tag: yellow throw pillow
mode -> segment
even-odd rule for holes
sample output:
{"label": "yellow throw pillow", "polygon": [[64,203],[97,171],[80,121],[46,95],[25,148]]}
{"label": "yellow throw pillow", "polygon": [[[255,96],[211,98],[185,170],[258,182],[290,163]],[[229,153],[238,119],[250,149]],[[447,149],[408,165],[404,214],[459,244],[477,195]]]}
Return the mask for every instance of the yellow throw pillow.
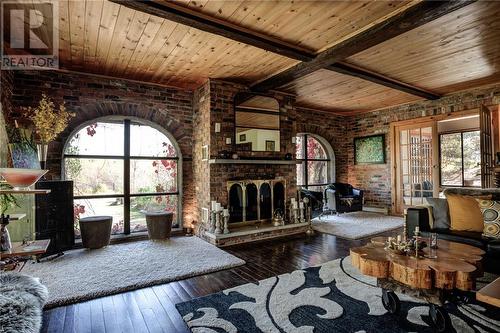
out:
{"label": "yellow throw pillow", "polygon": [[446,195],[448,202],[451,224],[451,230],[460,231],[466,231],[483,232],[484,225],[483,220],[483,216],[475,197],[451,194]]}
{"label": "yellow throw pillow", "polygon": [[478,202],[483,215],[484,225],[483,236],[487,237],[492,238],[500,239],[500,202],[498,201],[477,199]]}

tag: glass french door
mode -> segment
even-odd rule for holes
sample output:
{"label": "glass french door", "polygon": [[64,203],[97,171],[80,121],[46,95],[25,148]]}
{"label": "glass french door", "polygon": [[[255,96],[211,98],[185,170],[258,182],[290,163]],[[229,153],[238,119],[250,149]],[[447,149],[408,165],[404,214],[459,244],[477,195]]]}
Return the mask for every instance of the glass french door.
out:
{"label": "glass french door", "polygon": [[397,213],[402,213],[404,208],[424,203],[424,198],[437,196],[438,192],[437,171],[437,153],[435,147],[437,136],[437,129],[435,123],[430,122],[416,125],[411,125],[396,127],[395,137],[396,145],[396,200],[395,204]]}

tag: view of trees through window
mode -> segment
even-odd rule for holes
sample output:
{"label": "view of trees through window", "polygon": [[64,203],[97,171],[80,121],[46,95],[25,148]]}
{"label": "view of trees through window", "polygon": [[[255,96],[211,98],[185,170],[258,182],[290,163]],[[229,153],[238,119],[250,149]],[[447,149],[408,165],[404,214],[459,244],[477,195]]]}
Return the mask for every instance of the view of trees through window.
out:
{"label": "view of trees through window", "polygon": [[147,230],[143,211],[151,211],[166,210],[174,213],[174,225],[179,225],[178,206],[178,156],[174,146],[167,136],[156,129],[140,123],[123,120],[121,121],[99,121],[83,128],[70,138],[65,150],[64,161],[64,172],[65,178],[74,182],[75,208],[75,234],[79,237],[78,218],[96,215],[107,215],[113,217],[112,234],[143,231]]}
{"label": "view of trees through window", "polygon": [[466,131],[468,132],[449,133],[440,135],[440,161],[441,185],[446,186],[452,186],[481,187],[481,174],[480,131]]}
{"label": "view of trees through window", "polygon": [[325,185],[327,185],[329,181],[329,169],[328,171],[330,160],[325,149],[319,140],[310,135],[304,134],[296,137],[296,159],[302,161],[302,163],[297,165],[297,185],[302,186],[314,191],[322,191]]}

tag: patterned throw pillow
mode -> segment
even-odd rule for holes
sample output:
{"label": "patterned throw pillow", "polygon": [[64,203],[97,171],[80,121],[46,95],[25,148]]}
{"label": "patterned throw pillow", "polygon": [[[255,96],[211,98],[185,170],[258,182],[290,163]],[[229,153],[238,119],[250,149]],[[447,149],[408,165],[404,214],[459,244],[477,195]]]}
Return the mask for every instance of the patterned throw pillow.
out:
{"label": "patterned throw pillow", "polygon": [[484,222],[484,226],[483,235],[486,237],[500,239],[500,202],[491,200],[477,199],[483,216]]}

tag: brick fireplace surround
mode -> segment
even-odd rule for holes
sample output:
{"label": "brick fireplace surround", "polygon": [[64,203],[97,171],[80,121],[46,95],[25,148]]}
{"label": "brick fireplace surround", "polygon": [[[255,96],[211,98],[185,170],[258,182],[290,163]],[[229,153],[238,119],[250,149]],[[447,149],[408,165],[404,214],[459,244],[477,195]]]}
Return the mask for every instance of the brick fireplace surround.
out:
{"label": "brick fireplace surround", "polygon": [[[230,237],[217,240],[203,234],[207,227],[201,223],[201,208],[208,208],[211,200],[217,200],[227,206],[227,196],[226,181],[244,176],[252,180],[269,175],[286,179],[288,199],[296,194],[296,165],[260,164],[212,164],[202,158],[202,147],[208,145],[211,160],[216,158],[221,150],[232,151],[232,145],[226,144],[226,138],[233,138],[234,132],[233,100],[236,93],[247,90],[246,86],[217,80],[208,80],[195,91],[108,77],[59,71],[1,71],[1,110],[7,124],[13,124],[15,118],[22,125],[21,108],[34,105],[44,92],[57,103],[65,102],[67,109],[76,114],[67,130],[50,147],[48,165],[51,179],[60,179],[62,148],[71,131],[82,122],[108,115],[134,116],[155,122],[169,131],[178,142],[183,158],[183,214],[184,226],[190,226],[195,221],[195,229],[209,241],[221,245],[285,235],[305,230],[288,227],[268,232],[255,232],[249,235],[234,234]],[[281,152],[238,152],[240,158],[251,157],[282,159],[286,153],[294,153],[295,148],[292,139],[297,133],[312,133],[322,136],[332,145],[335,155],[336,180],[350,183],[365,190],[365,205],[376,207],[391,207],[391,164],[359,166],[353,164],[353,137],[386,133],[386,152],[389,157],[389,126],[390,122],[475,108],[481,104],[492,105],[500,102],[500,84],[446,96],[436,101],[424,101],[352,116],[340,116],[325,112],[298,108],[294,96],[277,93],[271,94],[280,104]],[[221,132],[215,133],[215,123],[221,123]]]}

